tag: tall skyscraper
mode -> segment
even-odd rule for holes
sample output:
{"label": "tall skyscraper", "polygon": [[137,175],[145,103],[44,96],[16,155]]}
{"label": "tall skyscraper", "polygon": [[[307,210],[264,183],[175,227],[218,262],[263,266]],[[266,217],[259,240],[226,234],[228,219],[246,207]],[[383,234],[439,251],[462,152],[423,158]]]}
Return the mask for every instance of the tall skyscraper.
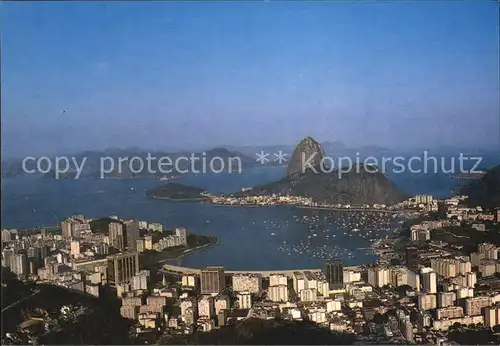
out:
{"label": "tall skyscraper", "polygon": [[61,226],[62,234],[63,238],[69,239],[70,238],[73,236],[73,221],[70,219],[68,219],[61,222]]}
{"label": "tall skyscraper", "polygon": [[187,232],[186,228],[182,227],[178,228],[176,228],[175,231],[176,236],[179,237],[181,244],[185,246],[186,244],[187,246]]}
{"label": "tall skyscraper", "polygon": [[224,288],[225,284],[225,277],[223,267],[207,267],[201,270],[201,294],[218,294]]}
{"label": "tall skyscraper", "polygon": [[27,251],[27,254],[28,258],[31,258],[38,261],[41,261],[42,257],[41,252],[41,248],[37,247],[29,247]]}
{"label": "tall skyscraper", "polygon": [[10,231],[5,229],[1,231],[1,237],[2,243],[5,243],[10,241],[14,238],[13,237]]}
{"label": "tall skyscraper", "polygon": [[339,288],[343,286],[343,267],[341,259],[327,259],[325,262],[325,276],[330,288]]}
{"label": "tall skyscraper", "polygon": [[41,258],[42,260],[46,258],[47,257],[49,257],[51,250],[50,252],[50,247],[47,245],[42,245],[41,248]]}
{"label": "tall skyscraper", "polygon": [[140,235],[140,231],[139,222],[137,221],[128,221],[124,222],[126,238],[125,236],[126,242],[126,247],[131,251],[136,251],[137,249],[137,240],[139,239]]}
{"label": "tall skyscraper", "polygon": [[424,292],[431,294],[433,294],[437,293],[437,274],[429,268],[423,268],[427,270],[422,270],[422,276],[423,288]]}
{"label": "tall skyscraper", "polygon": [[26,254],[24,253],[14,254],[10,259],[10,268],[13,273],[17,275],[22,277],[26,277],[28,274],[28,258]]}
{"label": "tall skyscraper", "polygon": [[139,261],[137,252],[125,252],[123,253],[116,254],[107,257],[107,274],[108,282],[115,284],[119,284],[124,283],[131,282],[132,278],[139,272]]}
{"label": "tall skyscraper", "polygon": [[4,248],[2,254],[2,266],[5,267],[10,268],[11,264],[11,259],[14,255],[15,253],[14,249],[10,248]]}
{"label": "tall skyscraper", "polygon": [[109,226],[109,233],[110,245],[116,249],[122,252],[125,250],[125,242],[124,235],[123,226],[121,223],[117,222],[110,222],[108,228]]}

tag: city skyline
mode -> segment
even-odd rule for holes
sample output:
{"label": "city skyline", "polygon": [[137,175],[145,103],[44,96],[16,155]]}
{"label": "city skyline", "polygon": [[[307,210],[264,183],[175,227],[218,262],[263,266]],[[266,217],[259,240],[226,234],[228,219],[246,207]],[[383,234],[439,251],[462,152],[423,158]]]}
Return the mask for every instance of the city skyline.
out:
{"label": "city skyline", "polygon": [[6,3],[3,7],[2,150],[7,155],[36,155],[115,147],[168,148],[210,148],[222,145],[260,145],[293,144],[308,134],[322,141],[343,141],[347,146],[376,145],[386,147],[448,146],[495,147],[499,140],[498,53],[498,15],[495,2],[375,3],[256,3],[42,3]]}

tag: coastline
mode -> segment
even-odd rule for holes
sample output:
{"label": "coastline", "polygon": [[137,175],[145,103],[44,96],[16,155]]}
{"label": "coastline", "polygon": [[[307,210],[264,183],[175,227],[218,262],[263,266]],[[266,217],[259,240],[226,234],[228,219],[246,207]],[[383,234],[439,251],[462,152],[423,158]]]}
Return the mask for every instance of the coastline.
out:
{"label": "coastline", "polygon": [[157,264],[161,264],[174,260],[179,260],[187,256],[199,251],[213,247],[219,244],[219,238],[214,236],[215,240],[216,241],[212,241],[206,244],[192,248],[184,250],[181,254],[175,257],[171,257],[162,259],[158,261],[157,260]]}
{"label": "coastline", "polygon": [[324,210],[337,211],[369,212],[378,212],[391,214],[395,214],[403,210],[376,209],[374,208],[349,208],[327,207],[312,206],[292,204],[283,203],[271,204],[259,205],[261,204],[240,204],[218,203],[213,203],[209,197],[185,198],[180,199],[180,198],[163,197],[155,196],[146,196],[149,198],[160,200],[166,200],[176,202],[205,202],[215,206],[232,207],[278,207],[283,206],[302,209]]}
{"label": "coastline", "polygon": [[152,196],[146,196],[149,198],[160,200],[165,200],[177,202],[202,202],[208,200],[210,199],[205,197],[189,198],[181,198],[183,199],[177,198],[164,197]]}
{"label": "coastline", "polygon": [[215,237],[215,242],[210,242],[206,244],[196,247],[190,249],[186,249],[182,254],[175,258],[174,259],[178,260],[184,257],[199,251],[213,247],[217,246],[219,243],[219,238],[217,237]]}

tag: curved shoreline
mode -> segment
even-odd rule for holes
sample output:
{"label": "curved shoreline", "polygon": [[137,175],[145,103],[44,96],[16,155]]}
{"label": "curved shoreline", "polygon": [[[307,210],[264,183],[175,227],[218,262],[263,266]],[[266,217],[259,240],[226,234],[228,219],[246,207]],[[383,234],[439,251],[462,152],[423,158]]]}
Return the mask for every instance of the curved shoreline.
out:
{"label": "curved shoreline", "polygon": [[177,260],[194,253],[205,249],[213,247],[219,244],[219,238],[217,237],[215,237],[215,242],[210,242],[204,245],[199,246],[194,248],[188,249],[187,249],[180,255],[176,258]]}
{"label": "curved shoreline", "polygon": [[219,238],[215,236],[215,242],[210,242],[206,244],[192,248],[184,250],[183,253],[176,257],[173,257],[160,260],[156,263],[160,264],[165,263],[165,262],[175,260],[179,260],[186,256],[190,255],[196,252],[201,251],[205,249],[213,247],[219,244]]}

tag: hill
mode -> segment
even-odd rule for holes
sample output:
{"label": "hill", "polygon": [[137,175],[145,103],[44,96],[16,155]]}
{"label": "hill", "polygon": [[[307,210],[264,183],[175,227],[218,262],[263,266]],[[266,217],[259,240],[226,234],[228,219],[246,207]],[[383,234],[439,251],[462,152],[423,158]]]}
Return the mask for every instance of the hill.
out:
{"label": "hill", "polygon": [[467,203],[474,206],[479,205],[487,209],[492,209],[496,207],[500,207],[500,165],[497,165],[485,173],[481,178],[470,182],[459,188],[459,193],[469,197]]}
{"label": "hill", "polygon": [[[2,333],[16,332],[17,326],[27,319],[27,314],[41,312],[46,315],[46,320],[51,319],[55,323],[49,324],[55,327],[52,332],[41,334],[39,340],[40,344],[129,344],[129,334],[130,322],[121,317],[119,311],[119,302],[115,300],[101,299],[56,286],[48,285],[36,285],[35,295],[27,296],[15,305],[2,312]],[[70,305],[84,307],[87,312],[79,316],[78,320],[72,322],[62,321],[60,311],[61,307]],[[17,288],[21,283],[11,276],[7,278],[2,277],[2,283],[7,286],[1,291]]]}
{"label": "hill", "polygon": [[[219,170],[221,160],[225,163],[224,171],[228,170],[228,164],[239,165],[241,167],[233,167],[231,171],[236,171],[236,168],[249,168],[257,165],[255,159],[239,152],[220,147],[200,152],[176,151],[178,152],[152,151],[136,148],[96,150],[89,150],[66,155],[61,155],[72,159],[68,172],[60,174],[59,179],[75,179],[76,173],[73,161],[81,165],[84,161],[83,170],[78,178],[88,178],[101,179],[101,168],[104,168],[104,178],[123,179],[140,179],[149,178],[157,179],[168,174],[180,174],[191,171],[200,171],[211,168],[209,163],[213,161],[214,169]],[[23,170],[23,160],[19,159],[2,160],[1,167],[1,175],[5,178],[28,174]],[[43,181],[56,179],[55,171],[52,170],[42,176]],[[29,170],[36,170],[36,162],[28,161],[25,166]],[[141,169],[140,160],[145,166]],[[162,166],[158,166],[161,157]],[[149,161],[151,170],[147,170]],[[56,158],[50,158],[53,163]],[[120,165],[120,159],[124,159]],[[239,162],[235,158],[239,158]]]}
{"label": "hill", "polygon": [[300,322],[283,320],[266,320],[250,318],[208,333],[197,333],[191,337],[185,338],[184,340],[175,338],[159,344],[179,344],[232,345],[347,345],[352,344],[355,340],[355,335],[344,333],[335,333],[321,327],[314,322],[304,321]]}
{"label": "hill", "polygon": [[[274,194],[306,197],[311,198],[319,203],[341,204],[393,204],[405,199],[409,196],[396,186],[375,166],[361,165],[354,165],[348,170],[343,167],[341,171],[334,169],[329,169],[324,163],[323,159],[325,155],[321,145],[309,136],[299,143],[289,163],[286,177],[282,179],[263,186],[255,187],[248,191],[235,193],[235,196],[253,196]],[[312,158],[310,167],[303,164],[308,158]]]}

